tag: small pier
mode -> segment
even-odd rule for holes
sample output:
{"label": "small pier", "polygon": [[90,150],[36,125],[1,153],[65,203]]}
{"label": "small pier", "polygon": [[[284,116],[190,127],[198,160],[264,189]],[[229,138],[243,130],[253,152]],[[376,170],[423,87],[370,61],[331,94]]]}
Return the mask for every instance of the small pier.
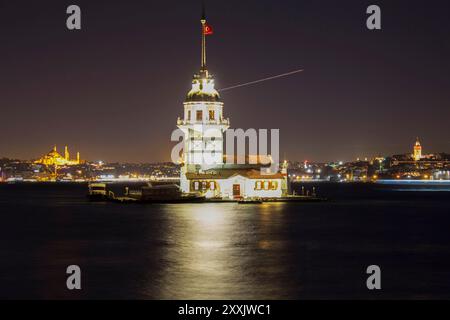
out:
{"label": "small pier", "polygon": [[[328,201],[326,200],[328,199],[316,196],[315,192],[311,195],[307,194],[299,195],[290,195],[282,197],[262,198],[248,197],[250,198],[237,197],[232,199],[228,198],[206,198],[206,197],[194,194],[168,193],[157,194],[150,197],[146,197],[141,190],[130,190],[127,186],[123,195],[118,196],[111,190],[107,190],[106,184],[102,184],[101,189],[103,195],[100,200],[123,204],[173,204],[196,203],[227,203],[250,204],[279,203],[295,203],[318,202]],[[93,198],[91,197],[92,200],[99,201],[98,197]]]}
{"label": "small pier", "polygon": [[117,203],[124,204],[131,204],[135,203],[146,204],[172,204],[195,203],[228,203],[251,204],[278,203],[295,203],[318,202],[322,202],[328,200],[325,198],[309,196],[290,196],[278,198],[263,198],[259,199],[253,198],[228,199],[214,198],[193,198],[189,197],[183,198],[162,199],[143,200],[139,198],[135,197],[125,196],[117,196],[112,192],[110,191],[106,200]]}

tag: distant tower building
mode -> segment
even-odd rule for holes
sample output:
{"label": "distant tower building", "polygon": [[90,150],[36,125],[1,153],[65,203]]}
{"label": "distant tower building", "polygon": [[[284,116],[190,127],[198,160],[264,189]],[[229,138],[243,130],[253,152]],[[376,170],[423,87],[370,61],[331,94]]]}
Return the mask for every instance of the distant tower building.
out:
{"label": "distant tower building", "polygon": [[422,148],[418,137],[417,136],[416,142],[413,149],[413,158],[415,161],[419,161],[422,157]]}

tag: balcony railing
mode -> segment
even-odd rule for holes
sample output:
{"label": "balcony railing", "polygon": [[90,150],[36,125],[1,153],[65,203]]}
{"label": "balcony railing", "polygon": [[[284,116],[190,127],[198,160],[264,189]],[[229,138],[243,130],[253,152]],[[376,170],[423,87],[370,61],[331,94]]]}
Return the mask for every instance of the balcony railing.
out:
{"label": "balcony railing", "polygon": [[224,125],[229,126],[230,124],[230,123],[229,119],[212,120],[208,120],[204,122],[202,121],[194,121],[186,120],[179,118],[178,117],[177,124],[178,125],[192,125],[197,124],[216,125]]}

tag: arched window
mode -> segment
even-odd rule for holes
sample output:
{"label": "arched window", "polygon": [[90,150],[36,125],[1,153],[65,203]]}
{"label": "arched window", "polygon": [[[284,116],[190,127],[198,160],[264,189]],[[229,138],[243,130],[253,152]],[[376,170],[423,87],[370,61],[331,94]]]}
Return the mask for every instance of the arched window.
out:
{"label": "arched window", "polygon": [[200,182],[196,181],[194,183],[194,190],[197,191],[199,190],[199,183]]}

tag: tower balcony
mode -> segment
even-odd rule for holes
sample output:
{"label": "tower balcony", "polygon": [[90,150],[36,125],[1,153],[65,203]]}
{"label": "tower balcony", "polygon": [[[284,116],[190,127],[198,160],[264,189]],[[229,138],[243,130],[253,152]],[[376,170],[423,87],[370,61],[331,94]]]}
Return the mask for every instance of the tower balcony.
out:
{"label": "tower balcony", "polygon": [[178,126],[187,125],[197,125],[201,124],[206,125],[219,125],[228,126],[230,125],[230,121],[228,118],[226,119],[211,120],[201,121],[196,121],[186,120],[179,118],[178,117],[177,124]]}

